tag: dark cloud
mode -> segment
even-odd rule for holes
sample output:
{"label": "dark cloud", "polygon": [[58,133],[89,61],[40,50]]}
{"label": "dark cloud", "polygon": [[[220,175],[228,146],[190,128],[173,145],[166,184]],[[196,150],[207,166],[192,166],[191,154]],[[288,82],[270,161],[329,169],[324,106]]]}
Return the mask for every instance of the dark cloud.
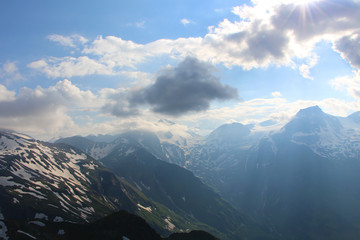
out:
{"label": "dark cloud", "polygon": [[108,91],[103,91],[101,94],[104,99],[106,99],[105,103],[100,109],[101,112],[113,115],[119,117],[128,117],[138,115],[140,114],[139,110],[135,107],[130,105],[129,100],[131,93],[131,91],[123,89],[112,90],[108,89]]}
{"label": "dark cloud", "polygon": [[212,100],[223,100],[238,99],[238,95],[237,90],[227,85],[221,84],[220,79],[213,74],[216,67],[200,61],[195,58],[187,57],[186,59],[179,63],[177,67],[167,69],[158,73],[155,83],[140,90],[133,93],[130,100],[133,105],[144,104],[149,104],[153,111],[170,115],[179,115],[193,111],[200,111],[207,110]]}
{"label": "dark cloud", "polygon": [[335,46],[334,46],[337,51],[341,53],[343,58],[348,60],[353,67],[360,69],[360,31],[359,33],[344,37],[335,42]]}
{"label": "dark cloud", "polygon": [[102,112],[109,113],[115,116],[120,117],[128,117],[132,116],[139,115],[139,110],[133,107],[129,107],[127,102],[119,101],[115,101],[117,102],[113,102],[105,104],[101,109]]}
{"label": "dark cloud", "polygon": [[277,58],[281,58],[284,57],[285,53],[288,43],[288,38],[283,35],[281,31],[271,30],[273,31],[258,31],[254,35],[249,37],[247,41],[249,49],[248,50],[248,56],[251,57],[257,61],[261,62],[262,61],[270,56]]}
{"label": "dark cloud", "polygon": [[291,29],[298,41],[306,40],[326,34],[330,34],[342,32],[343,30],[357,29],[359,25],[360,6],[356,1],[350,0],[328,0],[326,1],[322,1],[310,3],[309,6],[294,3],[292,4],[283,4],[277,9],[277,13],[272,17],[271,21],[275,29],[282,29],[284,32]]}

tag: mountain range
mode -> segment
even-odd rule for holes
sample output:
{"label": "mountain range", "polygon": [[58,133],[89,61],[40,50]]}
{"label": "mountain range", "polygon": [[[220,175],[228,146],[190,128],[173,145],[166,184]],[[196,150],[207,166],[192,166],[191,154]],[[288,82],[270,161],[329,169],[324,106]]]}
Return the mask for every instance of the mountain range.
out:
{"label": "mountain range", "polygon": [[[274,122],[269,120],[260,124],[264,128],[271,126],[271,131],[260,131],[253,125],[244,125],[240,123],[224,124],[203,138],[191,132],[170,131],[177,124],[166,120],[160,120],[171,129],[163,132],[131,131],[117,135],[77,136],[59,139],[54,143],[41,142],[23,134],[7,130],[0,130],[0,162],[1,166],[0,189],[1,210],[6,228],[7,219],[32,219],[39,214],[44,214],[50,222],[59,219],[76,224],[94,224],[121,209],[142,218],[159,234],[166,237],[171,233],[199,229],[207,231],[221,239],[358,239],[360,235],[360,168],[359,154],[360,148],[360,112],[354,113],[347,117],[337,117],[325,113],[317,106],[301,110],[285,125],[277,129],[272,126]],[[170,235],[183,239],[198,232],[187,235]]]}

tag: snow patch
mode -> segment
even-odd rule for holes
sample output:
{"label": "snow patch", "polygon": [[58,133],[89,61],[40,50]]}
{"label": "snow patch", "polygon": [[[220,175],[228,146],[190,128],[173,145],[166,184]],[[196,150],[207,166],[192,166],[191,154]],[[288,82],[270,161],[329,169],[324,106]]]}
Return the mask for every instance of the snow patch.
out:
{"label": "snow patch", "polygon": [[29,224],[33,224],[41,227],[45,227],[46,226],[43,222],[39,221],[30,221]]}
{"label": "snow patch", "polygon": [[91,163],[87,164],[84,164],[83,167],[84,167],[91,170],[95,170],[95,167],[97,167],[95,164]]}
{"label": "snow patch", "polygon": [[27,192],[20,189],[16,189],[13,191],[20,193],[21,195],[25,194],[30,195],[39,199],[46,200],[46,198],[47,200],[46,195],[43,194],[30,187],[29,186],[28,190],[32,190],[34,192]]}
{"label": "snow patch", "polygon": [[17,232],[25,235],[33,239],[37,239],[37,238],[28,233],[25,232],[20,230],[17,230]]}
{"label": "snow patch", "polygon": [[175,228],[175,226],[172,222],[171,224],[171,219],[172,218],[168,217],[164,220],[167,225],[166,228],[171,231]]}
{"label": "snow patch", "polygon": [[57,216],[53,219],[53,222],[62,222],[65,220],[61,217]]}
{"label": "snow patch", "polygon": [[3,223],[4,217],[3,215],[0,211],[0,239],[6,240],[10,239],[9,238],[6,233],[8,231],[7,227],[4,222]]}
{"label": "snow patch", "polygon": [[151,207],[149,206],[150,207],[145,207],[140,204],[137,204],[138,207],[151,213],[152,211]]}
{"label": "snow patch", "polygon": [[14,132],[11,134],[21,138],[28,140],[35,140],[33,138],[27,135],[15,132]]}
{"label": "snow patch", "polygon": [[44,220],[48,221],[48,216],[46,214],[42,213],[36,213],[34,218],[37,219]]}
{"label": "snow patch", "polygon": [[0,185],[3,186],[7,187],[8,186],[23,186],[20,184],[16,183],[12,181],[13,179],[13,177],[9,176],[8,177],[0,176]]}
{"label": "snow patch", "polygon": [[127,156],[132,153],[136,151],[135,150],[134,148],[129,148],[125,153],[126,157]]}

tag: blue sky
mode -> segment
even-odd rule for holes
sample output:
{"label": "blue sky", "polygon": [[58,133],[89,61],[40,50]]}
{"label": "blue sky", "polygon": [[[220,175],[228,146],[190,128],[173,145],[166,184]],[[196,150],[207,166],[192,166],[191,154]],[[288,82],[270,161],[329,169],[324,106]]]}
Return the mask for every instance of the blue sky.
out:
{"label": "blue sky", "polygon": [[360,109],[360,4],[359,0],[272,0],[235,1],[231,0],[189,1],[147,1],[143,0],[123,1],[35,1],[14,0],[0,2],[0,126],[23,132],[42,139],[79,134],[83,135],[92,134],[116,133],[130,129],[144,129],[163,130],[168,127],[159,123],[158,119],[168,119],[177,123],[178,131],[189,130],[204,134],[222,124],[231,122],[256,123],[271,119],[281,125],[290,119],[299,109],[318,104],[325,112],[340,116],[346,116]]}

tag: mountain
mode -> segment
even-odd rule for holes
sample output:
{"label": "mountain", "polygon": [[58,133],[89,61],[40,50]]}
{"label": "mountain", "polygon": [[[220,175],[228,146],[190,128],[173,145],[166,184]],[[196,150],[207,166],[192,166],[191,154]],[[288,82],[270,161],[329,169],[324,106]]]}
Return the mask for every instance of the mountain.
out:
{"label": "mountain", "polygon": [[[210,232],[225,239],[236,239],[242,236],[247,237],[261,236],[265,239],[272,235],[263,229],[231,206],[228,202],[224,201],[214,190],[207,186],[196,177],[190,171],[169,162],[174,161],[174,152],[168,155],[170,146],[179,151],[181,156],[185,159],[185,151],[179,146],[166,142],[161,142],[157,136],[153,133],[141,131],[132,131],[120,135],[116,141],[112,142],[110,150],[105,157],[99,159],[106,167],[125,180],[151,199],[165,206],[184,218],[196,229],[202,229]],[[83,140],[77,141],[77,137],[58,140],[80,147],[90,153],[89,149],[94,149],[80,144]],[[176,219],[169,218],[170,226],[179,224]]]}
{"label": "mountain", "polygon": [[263,131],[253,131],[253,125],[244,125],[240,123],[233,123],[231,124],[224,124],[217,128],[205,137],[203,141],[193,145],[189,150],[186,156],[186,163],[185,167],[193,172],[197,176],[201,178],[205,183],[211,186],[221,193],[223,188],[227,188],[224,184],[228,175],[226,171],[230,170],[242,160],[250,148],[260,140],[265,134]]}
{"label": "mountain", "polygon": [[324,113],[319,107],[315,106],[299,111],[294,118],[281,129],[266,136],[241,157],[236,165],[226,170],[226,178],[223,178],[224,186],[221,190],[222,195],[237,207],[264,224],[270,227],[285,239],[358,239],[360,235],[360,186],[356,183],[360,183],[359,134],[359,123],[354,115],[344,118],[334,116]]}
{"label": "mountain", "polygon": [[74,147],[84,152],[92,157],[97,160],[107,155],[117,144],[116,140],[115,140],[111,142],[98,142],[90,139],[94,139],[95,138],[90,138],[79,136],[74,136],[72,137],[62,138],[57,140],[55,143],[61,143],[69,145]]}
{"label": "mountain", "polygon": [[[174,163],[193,172],[198,177],[239,210],[252,218],[257,222],[270,228],[278,239],[335,239],[357,239],[360,235],[360,187],[356,184],[360,182],[360,113],[356,112],[347,117],[339,117],[324,113],[317,105],[299,111],[287,124],[278,129],[274,123],[269,121],[252,126],[238,123],[226,124],[216,129],[208,136],[201,139],[184,138],[180,144],[175,141],[165,141],[166,136],[170,139],[177,139],[173,131],[160,136],[153,136],[152,145],[139,141],[142,138],[133,138],[132,142],[126,137],[128,145],[115,145],[103,159],[105,164],[114,164],[112,168],[119,168],[118,173],[151,197],[161,196],[162,203],[176,211],[189,215],[189,207],[181,203],[183,192],[181,191],[174,195],[158,179],[155,168],[161,168],[155,164],[159,158],[167,162]],[[169,181],[168,185],[173,184],[179,189],[179,181]],[[230,224],[225,231],[231,231],[232,226]],[[272,131],[259,131],[266,128]],[[147,152],[142,154],[139,148]],[[140,160],[153,159],[148,162]],[[176,172],[170,175],[178,176]],[[135,169],[139,170],[137,175]],[[216,211],[211,213],[217,215]]]}
{"label": "mountain", "polygon": [[233,239],[252,238],[256,236],[262,236],[262,239],[271,239],[271,234],[267,233],[266,229],[262,229],[255,223],[239,212],[210,188],[204,184],[188,170],[173,164],[160,160],[143,148],[136,148],[130,147],[133,152],[125,151],[123,146],[118,151],[117,149],[101,160],[107,167],[126,180],[152,199],[164,205],[173,211],[194,223],[200,222],[206,224],[203,229],[213,233],[218,236],[222,236],[222,239]]}
{"label": "mountain", "polygon": [[163,239],[170,240],[184,239],[193,240],[217,240],[214,236],[202,231],[193,231],[186,233],[175,233],[166,238],[163,238],[150,227],[142,218],[124,211],[120,211],[102,218],[92,223],[82,224],[60,221],[51,221],[41,218],[30,219],[26,221],[22,220],[22,221],[7,220],[2,223],[6,226],[6,230],[2,236],[0,234],[1,239],[12,239],[16,240],[23,239],[46,239],[79,240],[96,240],[100,239],[105,240],[132,239],[130,240],[159,240]]}
{"label": "mountain", "polygon": [[115,139],[116,141],[117,135],[113,136],[115,135],[105,134],[107,135],[100,134],[98,135],[89,135],[84,138],[86,138],[92,141],[97,142],[102,142],[109,143],[114,141]]}
{"label": "mountain", "polygon": [[[91,222],[119,210],[124,210],[142,217],[159,233],[166,235],[172,232],[181,231],[188,229],[193,229],[187,220],[160,204],[149,199],[138,190],[106,168],[102,164],[76,148],[63,144],[58,143],[54,144],[38,141],[28,136],[12,131],[0,130],[0,210],[4,219],[30,219],[40,215],[49,220],[62,219],[66,221],[81,223]],[[178,224],[172,223],[173,218]]]}
{"label": "mountain", "polygon": [[250,128],[240,123],[234,123],[230,124],[225,124],[212,131],[207,138],[207,141],[216,141],[217,143],[224,144],[239,144],[239,140],[240,141],[250,134]]}
{"label": "mountain", "polygon": [[[125,132],[114,137],[114,140],[109,142],[101,141],[104,138],[90,137],[92,138],[86,137],[76,136],[58,139],[55,143],[64,143],[77,148],[83,151],[98,160],[108,155],[114,148],[119,147],[124,144],[128,144],[146,149],[148,151],[155,156],[165,161],[176,164],[180,166],[185,166],[186,162],[186,152],[190,146],[185,138],[181,136],[175,136],[170,132],[160,132],[157,134],[147,131],[138,130],[134,131]],[[170,124],[168,121],[162,120],[162,123]],[[158,135],[162,138],[161,141]],[[111,139],[109,136],[107,139]]]}

